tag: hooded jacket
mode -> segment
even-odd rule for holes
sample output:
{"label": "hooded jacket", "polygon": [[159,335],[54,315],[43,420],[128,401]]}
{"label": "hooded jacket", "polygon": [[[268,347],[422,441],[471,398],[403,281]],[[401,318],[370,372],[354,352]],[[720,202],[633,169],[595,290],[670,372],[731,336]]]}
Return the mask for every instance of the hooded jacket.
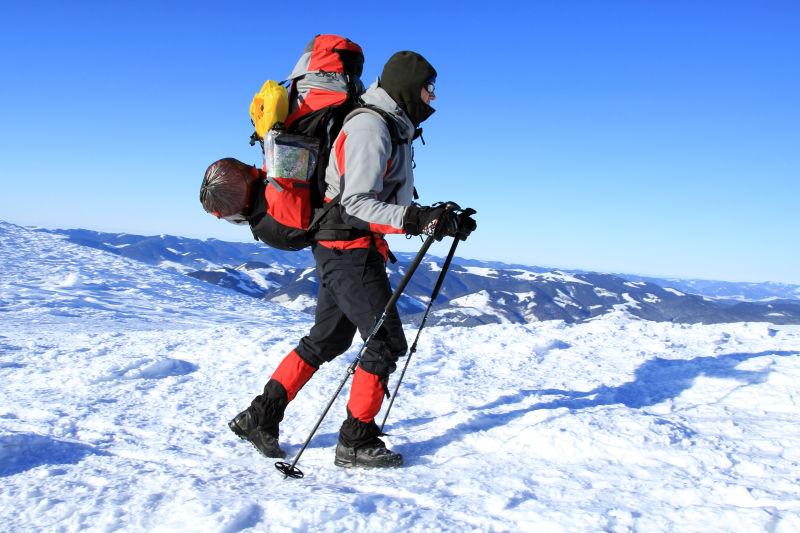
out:
{"label": "hooded jacket", "polygon": [[[403,233],[403,221],[407,207],[413,202],[414,180],[412,165],[412,142],[415,130],[414,125],[402,109],[376,82],[372,84],[362,97],[365,104],[375,106],[385,111],[396,124],[400,143],[393,149],[391,135],[384,119],[380,114],[365,108],[356,109],[348,118],[334,143],[330,160],[326,172],[326,199],[331,200],[341,193],[339,210],[344,222],[358,229],[367,230],[380,235],[392,233]],[[371,239],[367,237],[349,241],[319,241],[323,246],[335,248],[359,248],[368,247]],[[386,246],[384,241],[375,245],[385,254]]]}

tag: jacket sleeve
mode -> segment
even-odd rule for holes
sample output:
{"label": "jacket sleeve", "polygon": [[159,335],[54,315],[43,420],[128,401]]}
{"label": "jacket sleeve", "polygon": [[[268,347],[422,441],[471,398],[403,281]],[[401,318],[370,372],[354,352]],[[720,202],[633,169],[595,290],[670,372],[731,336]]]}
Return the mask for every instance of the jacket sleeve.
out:
{"label": "jacket sleeve", "polygon": [[334,146],[340,181],[342,214],[344,221],[358,228],[384,234],[393,233],[403,233],[403,220],[407,207],[383,202],[378,199],[383,191],[384,185],[383,181],[392,152],[391,139],[382,118],[366,113],[362,113],[352,118],[345,126],[337,138]]}

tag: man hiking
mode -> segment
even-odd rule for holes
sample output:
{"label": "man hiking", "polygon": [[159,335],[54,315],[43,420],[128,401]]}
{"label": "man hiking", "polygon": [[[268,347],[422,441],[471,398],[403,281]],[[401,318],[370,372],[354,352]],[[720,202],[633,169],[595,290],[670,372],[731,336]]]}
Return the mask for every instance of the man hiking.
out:
{"label": "man hiking", "polygon": [[[383,235],[391,233],[413,235],[436,232],[437,236],[467,236],[475,227],[473,219],[463,220],[442,205],[431,207],[414,205],[414,181],[411,143],[421,131],[417,127],[434,112],[436,70],[417,52],[403,51],[393,55],[385,65],[380,77],[362,96],[363,106],[352,112],[333,144],[325,178],[327,202],[340,196],[340,205],[331,211],[337,222],[353,228],[352,238],[347,240],[318,240],[312,247],[320,284],[314,324],[310,331],[281,362],[259,395],[228,424],[232,431],[255,446],[266,457],[285,457],[278,443],[279,426],[287,406],[323,363],[331,361],[349,348],[357,330],[365,340],[392,295],[385,264],[391,254]],[[335,454],[335,464],[344,467],[396,467],[402,465],[402,455],[388,449],[380,438],[381,432],[374,420],[388,391],[388,378],[408,348],[397,309],[393,308],[367,346],[353,376],[346,418],[341,426]]]}

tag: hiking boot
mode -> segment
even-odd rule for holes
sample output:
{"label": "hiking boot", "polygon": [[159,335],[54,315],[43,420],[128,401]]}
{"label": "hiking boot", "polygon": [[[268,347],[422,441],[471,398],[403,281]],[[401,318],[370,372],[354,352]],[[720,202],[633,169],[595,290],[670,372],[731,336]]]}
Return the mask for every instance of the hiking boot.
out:
{"label": "hiking boot", "polygon": [[371,444],[358,448],[348,447],[338,442],[335,453],[335,465],[347,468],[357,467],[374,468],[392,468],[402,466],[403,462],[402,455],[386,448],[384,444],[379,439],[377,444]]}
{"label": "hiking boot", "polygon": [[278,439],[267,431],[257,425],[248,408],[240,413],[228,423],[230,430],[242,439],[248,441],[264,456],[270,458],[283,458],[287,455],[279,446]]}

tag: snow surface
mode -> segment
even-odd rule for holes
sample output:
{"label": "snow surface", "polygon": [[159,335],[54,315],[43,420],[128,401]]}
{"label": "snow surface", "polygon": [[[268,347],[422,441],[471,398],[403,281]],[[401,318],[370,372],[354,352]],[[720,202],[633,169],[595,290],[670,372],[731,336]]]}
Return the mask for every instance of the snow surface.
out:
{"label": "snow surface", "polygon": [[664,290],[678,296],[685,296],[685,293],[684,293],[673,288],[665,288]]}
{"label": "snow surface", "polygon": [[[304,480],[283,480],[271,463],[229,432],[226,421],[249,403],[285,353],[310,326],[309,316],[104,252],[0,222],[0,384],[0,523],[4,531],[60,530],[311,531],[375,530],[390,531],[799,531],[800,520],[800,327],[755,323],[692,325],[640,321],[621,311],[576,325],[553,321],[524,324],[494,324],[471,328],[431,327],[423,333],[386,428],[388,445],[405,455],[405,467],[388,471],[346,470],[333,466],[333,450],[347,395],[344,390],[301,459]],[[345,372],[357,346],[319,372],[289,407],[280,438],[293,458]]]}
{"label": "snow surface", "polygon": [[461,266],[467,273],[479,276],[493,278],[498,278],[499,275],[496,269],[490,268],[470,266]]}
{"label": "snow surface", "polygon": [[609,291],[600,287],[594,287],[593,290],[599,297],[603,297],[618,298],[617,294]]}
{"label": "snow surface", "polygon": [[441,267],[437,261],[427,261],[429,262],[425,262],[432,273],[433,272],[439,272],[441,271]]}
{"label": "snow surface", "polygon": [[539,273],[515,269],[510,270],[520,272],[520,274],[514,275],[513,278],[528,281],[540,281],[553,282],[574,283],[587,285],[591,284],[572,275],[556,270],[549,272]]}
{"label": "snow surface", "polygon": [[307,295],[300,295],[293,298],[287,294],[283,294],[270,299],[272,301],[292,310],[298,311],[302,311],[311,307],[313,308],[316,304],[316,300],[312,297]]}

